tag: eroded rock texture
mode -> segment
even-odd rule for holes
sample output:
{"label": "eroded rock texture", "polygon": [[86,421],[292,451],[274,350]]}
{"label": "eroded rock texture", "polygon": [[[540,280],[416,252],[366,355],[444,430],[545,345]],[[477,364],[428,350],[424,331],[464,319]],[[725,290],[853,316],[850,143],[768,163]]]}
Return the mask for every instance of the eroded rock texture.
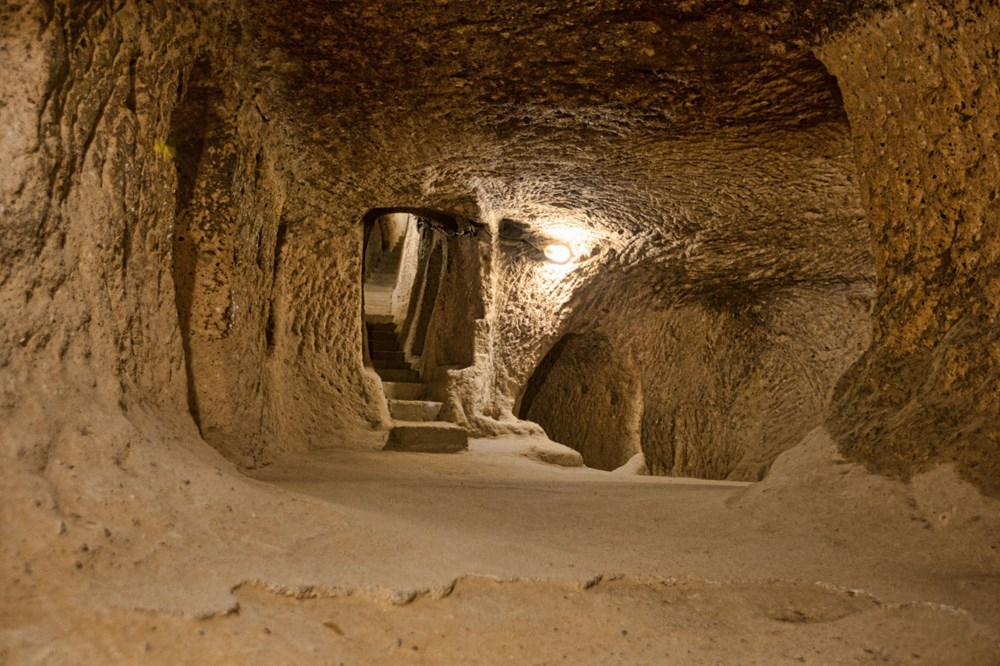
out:
{"label": "eroded rock texture", "polygon": [[868,297],[867,288],[847,287],[827,290],[773,289],[726,303],[697,303],[659,312],[647,312],[604,329],[610,337],[568,334],[549,354],[529,387],[521,413],[542,424],[550,436],[579,448],[589,466],[613,470],[641,450],[654,474],[759,480],[779,453],[794,445],[826,415],[836,380],[867,345]]}
{"label": "eroded rock texture", "polygon": [[995,110],[1000,102],[1000,10],[989,3],[915,2],[839,37],[823,47],[823,57],[840,81],[851,122],[879,278],[873,345],[840,383],[832,425],[845,452],[878,470],[907,475],[934,463],[956,460],[965,476],[993,495],[1000,493],[1000,201],[1000,135]]}
{"label": "eroded rock texture", "polygon": [[[124,3],[116,12],[98,2],[5,4],[0,10],[2,123],[0,202],[2,209],[2,338],[0,356],[6,449],[31,466],[41,470],[61,447],[90,447],[121,456],[141,439],[134,433],[119,440],[109,432],[130,413],[150,411],[169,417],[187,413],[185,367],[171,266],[178,172],[168,147],[171,113],[177,103],[179,83],[194,63],[193,55],[213,41],[230,45],[232,36],[216,29],[228,21],[213,12],[176,9],[166,3]],[[107,430],[96,433],[81,424],[92,413],[105,413]]]}
{"label": "eroded rock texture", "polygon": [[[240,465],[260,465],[293,448],[379,445],[388,417],[380,382],[366,363],[361,309],[364,215],[374,207],[418,206],[451,212],[486,225],[479,234],[451,237],[430,229],[419,247],[411,321],[402,328],[411,359],[446,417],[479,434],[538,431],[578,448],[591,465],[611,469],[641,449],[653,473],[739,479],[759,479],[776,456],[826,419],[840,377],[832,424],[847,452],[885,472],[904,473],[929,461],[956,459],[983,489],[997,491],[997,248],[996,9],[922,1],[894,10],[863,0],[805,9],[794,3],[649,2],[624,0],[572,3],[415,2],[400,7],[308,1],[240,4],[148,2],[31,2],[0,7],[2,155],[2,402],[5,446],[28,468],[40,470],[61,450],[87,446],[117,459],[170,433],[187,442],[200,437]],[[565,267],[547,263],[535,247],[503,234],[507,219],[539,239],[571,231],[576,258]],[[118,425],[112,438],[81,425],[86,414]],[[70,405],[53,418],[45,404]]]}

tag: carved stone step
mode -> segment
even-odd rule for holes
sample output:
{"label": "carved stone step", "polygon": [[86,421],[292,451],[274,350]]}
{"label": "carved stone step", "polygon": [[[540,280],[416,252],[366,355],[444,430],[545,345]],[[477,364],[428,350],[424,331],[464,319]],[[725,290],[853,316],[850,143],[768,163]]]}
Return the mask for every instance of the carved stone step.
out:
{"label": "carved stone step", "polygon": [[403,382],[383,381],[383,389],[387,398],[391,400],[420,400],[425,394],[425,388],[424,384],[416,382]]}
{"label": "carved stone step", "polygon": [[444,422],[427,422],[425,423],[404,423],[395,425],[390,431],[388,441],[383,450],[431,453],[454,453],[468,449],[468,435],[465,429],[455,424]]}
{"label": "carved stone step", "polygon": [[388,404],[390,413],[393,419],[397,421],[414,422],[429,422],[437,419],[443,403],[430,401],[389,399]]}
{"label": "carved stone step", "polygon": [[[372,361],[373,367],[377,370],[412,370],[411,366],[403,360],[397,360],[377,359],[373,358]],[[379,352],[383,354],[393,352]]]}
{"label": "carved stone step", "polygon": [[419,373],[411,369],[385,369],[375,368],[376,372],[384,382],[411,382],[415,383],[420,381],[420,377]]}

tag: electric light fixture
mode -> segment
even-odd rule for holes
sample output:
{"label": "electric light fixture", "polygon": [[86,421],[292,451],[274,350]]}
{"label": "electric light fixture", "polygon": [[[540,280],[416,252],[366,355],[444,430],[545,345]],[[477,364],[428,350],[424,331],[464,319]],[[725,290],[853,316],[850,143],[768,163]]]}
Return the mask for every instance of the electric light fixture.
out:
{"label": "electric light fixture", "polygon": [[543,251],[547,259],[552,262],[558,264],[566,264],[572,257],[572,252],[568,246],[562,243],[549,243],[544,246]]}

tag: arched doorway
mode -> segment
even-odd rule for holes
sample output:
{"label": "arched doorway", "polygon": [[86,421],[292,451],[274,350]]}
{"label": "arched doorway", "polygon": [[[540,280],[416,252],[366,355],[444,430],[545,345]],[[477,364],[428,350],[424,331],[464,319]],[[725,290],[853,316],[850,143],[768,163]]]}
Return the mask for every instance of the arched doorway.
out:
{"label": "arched doorway", "polygon": [[371,209],[363,218],[364,230],[362,273],[362,313],[365,333],[363,343],[365,362],[379,374],[388,399],[427,398],[429,383],[439,383],[447,370],[471,365],[474,357],[473,321],[482,316],[483,309],[480,289],[478,233],[483,224],[452,214],[422,207],[385,207]]}

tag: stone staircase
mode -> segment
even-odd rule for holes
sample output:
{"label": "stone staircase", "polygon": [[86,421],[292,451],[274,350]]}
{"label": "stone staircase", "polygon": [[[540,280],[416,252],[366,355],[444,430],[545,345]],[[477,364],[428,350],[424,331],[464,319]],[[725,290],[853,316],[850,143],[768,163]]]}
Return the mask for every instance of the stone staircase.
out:
{"label": "stone staircase", "polygon": [[400,242],[384,253],[380,259],[379,263],[365,278],[364,285],[365,307],[365,318],[366,322],[374,321],[385,322],[392,320],[391,298],[396,285],[402,249]]}
{"label": "stone staircase", "polygon": [[438,453],[451,453],[466,450],[468,442],[467,431],[455,424],[437,420],[442,404],[437,402],[423,400],[427,388],[420,380],[420,375],[407,362],[392,318],[391,303],[400,257],[399,246],[384,254],[378,267],[365,280],[365,319],[371,360],[375,370],[381,379],[393,422],[384,450]]}
{"label": "stone staircase", "polygon": [[408,384],[419,383],[420,377],[405,360],[404,353],[398,339],[394,323],[366,322],[369,344],[369,350],[373,366],[383,382]]}

